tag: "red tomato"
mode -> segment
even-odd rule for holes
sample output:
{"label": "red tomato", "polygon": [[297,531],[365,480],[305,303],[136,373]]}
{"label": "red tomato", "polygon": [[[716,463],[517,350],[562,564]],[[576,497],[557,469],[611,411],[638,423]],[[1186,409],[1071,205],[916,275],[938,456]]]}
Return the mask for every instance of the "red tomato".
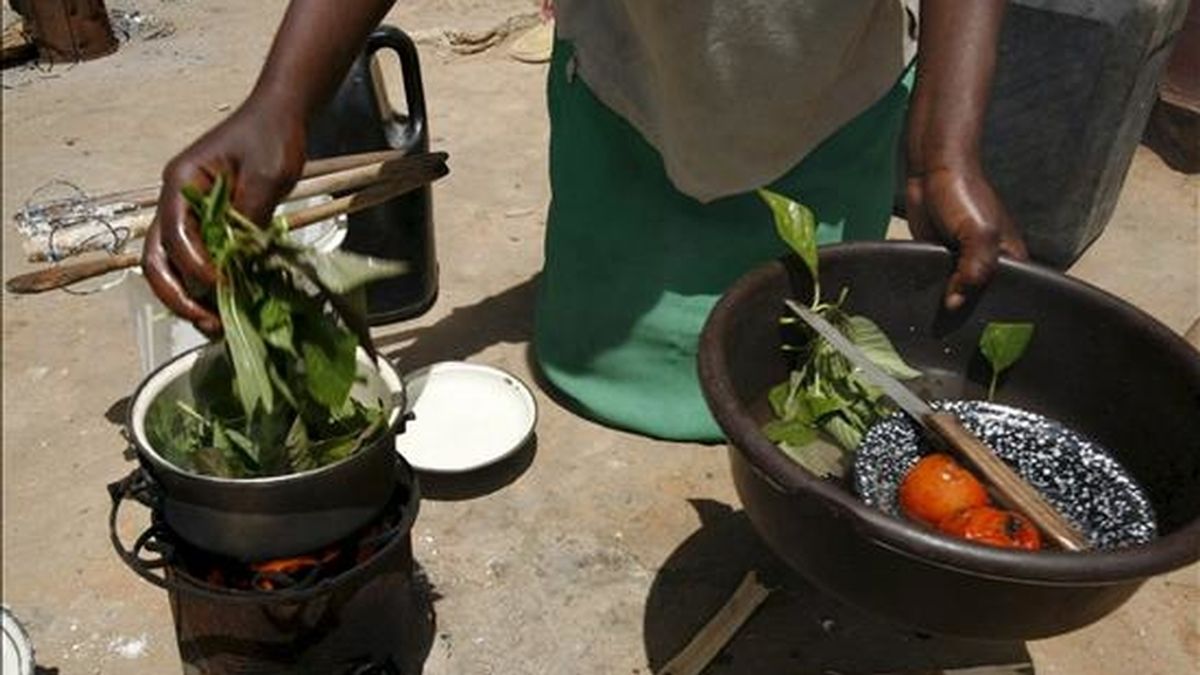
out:
{"label": "red tomato", "polygon": [[899,489],[899,504],[904,513],[911,518],[934,526],[963,510],[989,504],[988,494],[983,485],[968,471],[955,462],[950,456],[943,454],[932,454],[924,457],[909,471]]}
{"label": "red tomato", "polygon": [[1029,550],[1039,550],[1041,546],[1040,534],[1025,518],[1016,513],[987,506],[981,506],[964,510],[947,518],[938,525],[939,530],[978,543],[999,547]]}

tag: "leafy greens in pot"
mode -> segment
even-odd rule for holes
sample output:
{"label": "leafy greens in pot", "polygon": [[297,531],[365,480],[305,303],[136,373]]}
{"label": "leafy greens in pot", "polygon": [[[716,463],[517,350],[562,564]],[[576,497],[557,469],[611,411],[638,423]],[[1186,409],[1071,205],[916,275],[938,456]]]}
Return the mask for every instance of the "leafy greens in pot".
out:
{"label": "leafy greens in pot", "polygon": [[192,369],[190,383],[195,405],[162,397],[152,403],[145,422],[149,442],[168,461],[185,470],[222,477],[247,478],[288,474],[317,468],[348,457],[386,428],[391,403],[360,401],[350,395],[357,376],[356,350],[360,345],[373,355],[361,286],[371,281],[404,273],[406,265],[337,251],[319,252],[297,245],[287,237],[288,223],[281,216],[262,229],[231,207],[229,181],[219,175],[207,195],[190,187],[183,192],[201,225],[201,236],[219,274],[214,293],[225,339],[206,348]]}
{"label": "leafy greens in pot", "polygon": [[[818,476],[843,476],[852,461],[851,456],[869,427],[893,411],[881,391],[858,376],[849,362],[825,341],[791,315],[780,318],[788,333],[783,348],[794,356],[795,362],[788,380],[771,389],[768,399],[775,418],[763,426],[764,433],[796,462]],[[922,375],[901,358],[882,329],[866,317],[851,314],[844,308],[849,289],[843,289],[835,302],[822,302],[819,282],[815,216],[808,208],[786,197],[761,189],[759,194],[771,209],[777,230],[783,240],[795,251],[811,276],[814,290],[811,308],[836,327],[882,369],[898,379],[911,379]],[[822,434],[835,442],[836,446],[817,442]]]}

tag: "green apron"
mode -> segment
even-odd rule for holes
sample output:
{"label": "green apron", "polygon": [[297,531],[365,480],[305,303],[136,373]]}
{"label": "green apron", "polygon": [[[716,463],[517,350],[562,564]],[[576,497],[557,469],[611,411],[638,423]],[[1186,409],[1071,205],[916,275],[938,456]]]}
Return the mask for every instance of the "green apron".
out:
{"label": "green apron", "polygon": [[[548,79],[551,200],[534,335],[534,354],[545,378],[585,415],[612,426],[664,439],[714,442],[723,438],[702,397],[696,366],[698,336],[710,311],[724,290],[745,272],[787,251],[775,232],[770,212],[752,192],[704,204],[677,190],[669,180],[659,155],[630,124],[600,102],[572,70],[570,44],[560,41],[555,46]],[[911,84],[911,71],[888,94],[833,135],[769,188],[809,205],[819,219],[819,242],[883,238],[890,215],[896,181],[896,152]]]}

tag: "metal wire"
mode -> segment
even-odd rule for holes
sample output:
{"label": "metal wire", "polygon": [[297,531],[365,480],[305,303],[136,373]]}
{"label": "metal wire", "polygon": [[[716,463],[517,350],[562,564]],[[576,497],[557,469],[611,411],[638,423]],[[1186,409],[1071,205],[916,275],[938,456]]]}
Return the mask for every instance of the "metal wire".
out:
{"label": "metal wire", "polygon": [[[47,239],[47,258],[55,263],[86,250],[92,250],[92,244],[104,237],[110,237],[111,241],[101,247],[111,255],[119,254],[132,237],[129,227],[113,225],[110,219],[111,211],[97,205],[92,197],[78,185],[65,179],[53,179],[36,188],[25,201],[23,207],[16,215],[18,230],[30,237],[45,235]],[[55,242],[56,236],[64,230],[94,223],[101,225],[104,231],[88,237],[66,249],[60,249]],[[93,287],[79,288],[79,284],[61,288],[64,292],[74,295],[88,295],[108,290],[122,283],[131,271],[126,268],[114,278]],[[68,195],[49,199],[42,198],[55,189],[67,191]]]}

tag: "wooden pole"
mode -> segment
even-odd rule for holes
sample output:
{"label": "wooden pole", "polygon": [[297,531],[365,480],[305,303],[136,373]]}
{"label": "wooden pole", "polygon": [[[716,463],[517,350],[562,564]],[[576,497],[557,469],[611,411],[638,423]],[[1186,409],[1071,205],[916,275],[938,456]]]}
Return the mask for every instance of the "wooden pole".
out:
{"label": "wooden pole", "polygon": [[75,62],[93,59],[113,53],[118,47],[118,42],[113,32],[104,0],[34,0],[21,3],[22,13],[42,60],[53,62]]}

